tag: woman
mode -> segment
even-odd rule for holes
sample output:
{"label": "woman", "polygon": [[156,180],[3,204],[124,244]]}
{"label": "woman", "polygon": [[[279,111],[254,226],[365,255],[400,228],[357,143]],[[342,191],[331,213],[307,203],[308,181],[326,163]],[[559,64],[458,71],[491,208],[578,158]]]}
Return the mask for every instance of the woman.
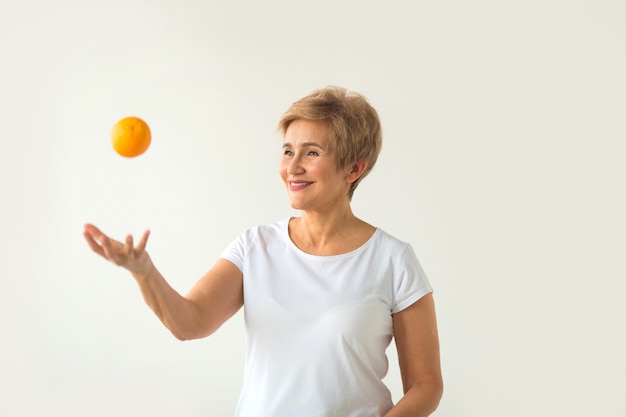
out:
{"label": "woman", "polygon": [[[428,416],[436,409],[442,394],[437,327],[431,287],[410,245],[359,219],[352,212],[350,202],[357,185],[373,168],[381,148],[382,136],[378,115],[363,96],[338,87],[329,87],[315,91],[292,105],[278,123],[284,138],[279,168],[292,207],[301,211],[301,215],[247,230],[232,242],[213,266],[184,297],[171,288],[156,268],[146,251],[149,233],[145,232],[136,246],[129,235],[123,243],[112,240],[92,225],[86,225],[84,235],[91,249],[105,258],[129,270],[139,285],[145,301],[176,338],[184,340],[208,336],[243,306],[246,325],[246,358],[244,383],[236,413],[238,417],[372,417]],[[387,373],[386,350],[394,336],[405,394],[395,406],[382,379]]]}

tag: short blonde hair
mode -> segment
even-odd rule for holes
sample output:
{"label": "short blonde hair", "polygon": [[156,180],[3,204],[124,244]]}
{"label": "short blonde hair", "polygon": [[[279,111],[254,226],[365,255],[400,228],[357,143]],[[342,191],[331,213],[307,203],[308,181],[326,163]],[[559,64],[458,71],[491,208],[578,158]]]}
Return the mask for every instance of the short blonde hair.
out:
{"label": "short blonde hair", "polygon": [[362,160],[368,164],[360,177],[351,184],[348,194],[350,200],[354,192],[361,180],[369,174],[375,165],[382,146],[382,130],[380,120],[377,112],[361,94],[349,91],[345,88],[336,86],[330,86],[315,91],[293,103],[280,119],[277,130],[284,135],[292,122],[299,119],[322,122],[329,128],[331,135],[332,151],[337,157],[339,167],[343,168]]}

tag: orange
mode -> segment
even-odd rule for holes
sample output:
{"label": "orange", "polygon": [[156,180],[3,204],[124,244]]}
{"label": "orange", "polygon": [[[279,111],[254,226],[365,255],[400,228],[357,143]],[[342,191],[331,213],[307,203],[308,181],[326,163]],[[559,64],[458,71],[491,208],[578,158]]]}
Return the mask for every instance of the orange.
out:
{"label": "orange", "polygon": [[111,134],[112,145],[115,151],[120,155],[126,157],[135,157],[144,153],[150,145],[151,141],[151,132],[149,127],[145,121],[137,117],[126,117],[118,121],[113,127]]}

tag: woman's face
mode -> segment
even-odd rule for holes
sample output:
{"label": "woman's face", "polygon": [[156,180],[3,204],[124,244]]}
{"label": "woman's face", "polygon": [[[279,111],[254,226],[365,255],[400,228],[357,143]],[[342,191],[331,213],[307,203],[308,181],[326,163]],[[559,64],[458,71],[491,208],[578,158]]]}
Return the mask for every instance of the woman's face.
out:
{"label": "woman's face", "polygon": [[348,169],[338,167],[337,160],[330,150],[331,144],[330,132],[327,126],[320,122],[301,119],[297,119],[290,124],[285,133],[282,155],[279,166],[279,173],[286,187],[291,206],[295,209],[322,212],[326,212],[341,204],[349,201],[347,194],[351,181]]}

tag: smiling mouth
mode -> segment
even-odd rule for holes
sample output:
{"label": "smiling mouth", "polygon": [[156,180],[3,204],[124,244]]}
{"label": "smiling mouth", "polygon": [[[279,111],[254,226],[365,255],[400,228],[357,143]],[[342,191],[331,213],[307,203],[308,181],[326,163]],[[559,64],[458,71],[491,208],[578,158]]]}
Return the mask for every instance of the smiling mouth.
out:
{"label": "smiling mouth", "polygon": [[299,181],[290,181],[289,183],[289,187],[290,189],[295,191],[300,190],[306,188],[312,184],[313,184],[313,182]]}

